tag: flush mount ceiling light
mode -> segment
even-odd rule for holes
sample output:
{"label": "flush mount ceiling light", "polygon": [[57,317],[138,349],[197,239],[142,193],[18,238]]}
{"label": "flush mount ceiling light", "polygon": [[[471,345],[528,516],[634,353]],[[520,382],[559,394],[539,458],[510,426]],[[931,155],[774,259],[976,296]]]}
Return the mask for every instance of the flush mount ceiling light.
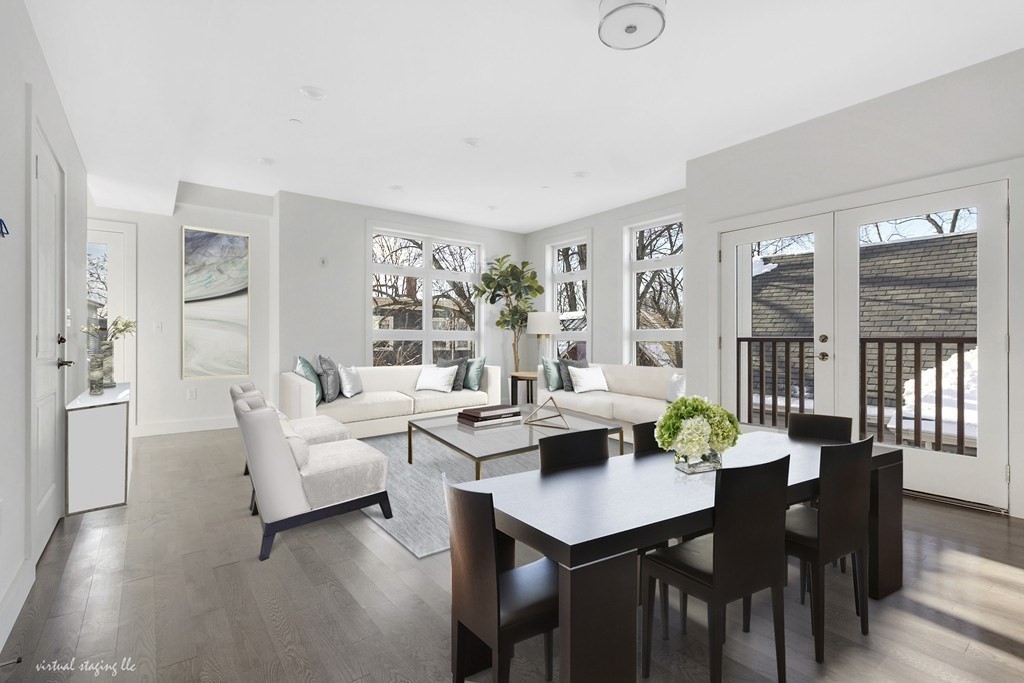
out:
{"label": "flush mount ceiling light", "polygon": [[467,145],[474,148],[478,147],[482,142],[479,138],[473,137],[468,137],[463,139],[463,142]]}
{"label": "flush mount ceiling light", "polygon": [[266,166],[272,166],[276,163],[275,159],[267,157],[262,157],[258,159],[258,164]]}
{"label": "flush mount ceiling light", "polygon": [[312,101],[321,101],[325,99],[327,92],[323,89],[316,86],[307,85],[299,88],[299,92],[306,98]]}
{"label": "flush mount ceiling light", "polygon": [[604,44],[614,49],[625,50],[636,49],[650,44],[661,35],[665,27],[664,9],[668,0],[601,0],[599,7],[600,20],[598,34]]}

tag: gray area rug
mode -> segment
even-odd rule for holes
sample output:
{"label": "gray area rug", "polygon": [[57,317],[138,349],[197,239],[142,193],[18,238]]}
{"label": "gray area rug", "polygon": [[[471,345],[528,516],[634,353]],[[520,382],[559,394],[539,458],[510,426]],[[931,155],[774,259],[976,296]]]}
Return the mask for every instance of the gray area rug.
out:
{"label": "gray area rug", "polygon": [[[361,509],[365,514],[418,558],[422,558],[449,549],[449,535],[441,476],[444,472],[452,483],[459,483],[474,480],[475,466],[472,461],[417,431],[413,436],[414,463],[410,466],[407,461],[407,433],[402,433],[362,439],[389,457],[387,489],[393,512],[393,519],[385,519],[377,506]],[[482,477],[486,478],[520,472],[539,468],[539,454],[535,451],[484,462],[482,466]]]}

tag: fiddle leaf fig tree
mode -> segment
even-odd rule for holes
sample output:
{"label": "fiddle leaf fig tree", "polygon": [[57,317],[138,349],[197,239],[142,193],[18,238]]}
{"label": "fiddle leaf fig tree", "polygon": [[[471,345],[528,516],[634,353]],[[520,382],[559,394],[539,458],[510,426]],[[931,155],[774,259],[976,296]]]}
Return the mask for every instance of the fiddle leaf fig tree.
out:
{"label": "fiddle leaf fig tree", "polygon": [[511,331],[513,335],[513,356],[515,371],[519,372],[519,340],[527,325],[528,313],[534,311],[532,300],[544,293],[544,288],[539,282],[537,272],[528,261],[523,261],[518,265],[510,261],[511,256],[506,254],[489,261],[486,269],[481,275],[481,283],[474,285],[473,298],[485,299],[491,304],[501,304],[501,309],[496,324],[498,328]]}

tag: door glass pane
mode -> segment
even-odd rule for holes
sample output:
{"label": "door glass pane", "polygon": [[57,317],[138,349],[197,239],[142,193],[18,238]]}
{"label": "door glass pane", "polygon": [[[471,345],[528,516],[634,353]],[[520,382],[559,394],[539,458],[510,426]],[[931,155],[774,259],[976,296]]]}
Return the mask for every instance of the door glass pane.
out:
{"label": "door glass pane", "polygon": [[804,233],[741,245],[737,249],[737,367],[739,379],[738,415],[743,422],[786,426],[789,412],[814,412],[814,367],[813,348],[814,298],[814,233]]}
{"label": "door glass pane", "polygon": [[860,403],[864,435],[874,435],[877,441],[975,456],[978,436],[978,383],[977,208],[964,208],[891,220],[860,226],[860,314],[861,382]]}
{"label": "door glass pane", "polygon": [[374,273],[373,278],[373,329],[414,330],[422,330],[423,308],[422,278],[418,278]]}
{"label": "door glass pane", "polygon": [[[87,245],[87,288],[88,326],[105,327],[105,321],[101,324],[100,309],[106,308],[108,297],[108,249],[106,244],[90,242]],[[87,335],[87,353],[94,354],[99,353],[99,339],[91,335]]]}
{"label": "door glass pane", "polygon": [[433,284],[432,315],[432,326],[434,330],[469,331],[475,331],[475,322],[476,304],[472,297],[472,284],[467,282],[444,280],[435,280]]}

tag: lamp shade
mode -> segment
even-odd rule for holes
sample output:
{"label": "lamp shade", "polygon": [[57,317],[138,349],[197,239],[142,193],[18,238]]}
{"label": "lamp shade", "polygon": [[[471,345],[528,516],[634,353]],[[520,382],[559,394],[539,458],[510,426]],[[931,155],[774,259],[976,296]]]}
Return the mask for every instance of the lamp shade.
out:
{"label": "lamp shade", "polygon": [[668,0],[601,0],[599,7],[600,18],[599,29],[599,37],[604,44],[614,49],[627,50],[639,48],[649,44],[658,38],[665,29],[665,19],[664,10]]}
{"label": "lamp shade", "polygon": [[561,327],[558,312],[553,312],[542,311],[540,312],[529,312],[528,317],[526,330],[526,334],[541,335],[545,336],[555,334],[561,331]]}

